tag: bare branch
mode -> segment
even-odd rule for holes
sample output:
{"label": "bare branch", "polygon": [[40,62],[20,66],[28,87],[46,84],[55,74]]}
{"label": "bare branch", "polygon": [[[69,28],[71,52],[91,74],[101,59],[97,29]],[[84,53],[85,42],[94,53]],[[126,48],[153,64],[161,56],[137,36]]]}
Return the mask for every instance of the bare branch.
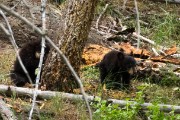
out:
{"label": "bare branch", "polygon": [[133,36],[138,38],[138,37],[143,40],[153,45],[155,45],[155,42],[149,39],[137,34],[137,32],[136,34],[134,31]]}
{"label": "bare branch", "polygon": [[96,28],[97,30],[99,26],[99,22],[103,15],[106,11],[108,7],[109,4],[106,4],[105,7],[102,12],[99,16],[96,22]]}
{"label": "bare branch", "polygon": [[153,0],[151,1],[158,2],[166,2],[167,4],[167,2],[171,3],[180,4],[180,0]]}
{"label": "bare branch", "polygon": [[27,0],[22,0],[25,5],[29,11],[30,14],[33,20],[36,18],[34,16],[31,9],[32,7],[29,5],[28,4],[26,1]]}
{"label": "bare branch", "polygon": [[155,56],[159,56],[159,55],[155,48],[152,48],[153,53],[154,51]]}
{"label": "bare branch", "polygon": [[12,10],[18,5],[20,4],[22,0],[20,0],[12,7],[11,8]]}
{"label": "bare branch", "polygon": [[2,11],[1,9],[0,12],[0,13],[4,19],[6,23],[10,33],[12,39],[16,48],[18,49],[18,47],[15,41],[13,34],[13,32],[7,18],[3,12]]}

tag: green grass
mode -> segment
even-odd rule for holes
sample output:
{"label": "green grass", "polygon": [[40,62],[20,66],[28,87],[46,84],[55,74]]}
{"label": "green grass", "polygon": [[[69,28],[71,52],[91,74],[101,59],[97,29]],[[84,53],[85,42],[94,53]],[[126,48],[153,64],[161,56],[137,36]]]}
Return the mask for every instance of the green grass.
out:
{"label": "green grass", "polygon": [[89,80],[89,79],[98,80],[99,78],[99,72],[98,68],[97,68],[93,66],[88,66],[81,69],[82,76],[82,79]]}
{"label": "green grass", "polygon": [[88,112],[86,112],[87,108],[86,110],[86,106],[84,102],[85,101],[75,100],[71,100],[73,101],[62,99],[62,97],[61,96],[57,96],[53,98],[52,99],[47,101],[45,104],[44,108],[43,108],[46,112],[46,114],[42,113],[40,115],[40,119],[42,120],[47,119],[47,120],[51,119],[49,120],[66,119],[70,119],[74,120],[77,119],[84,120],[88,120],[89,116],[88,117]]}
{"label": "green grass", "polygon": [[152,35],[152,39],[155,40],[156,43],[171,46],[169,45],[175,44],[179,44],[180,40],[179,37],[180,39],[180,29],[179,31],[180,25],[180,21],[178,20],[178,16],[174,14],[169,14],[171,13],[166,12],[162,17],[154,16],[154,23],[153,27],[154,26],[151,30],[153,31]]}
{"label": "green grass", "polygon": [[142,111],[141,108],[140,104],[144,103],[144,91],[146,88],[146,86],[142,87],[141,85],[141,88],[139,92],[137,92],[137,95],[135,99],[134,97],[134,101],[138,102],[132,107],[131,108],[130,104],[125,105],[127,106],[121,107],[117,104],[114,104],[108,103],[108,101],[100,99],[95,99],[95,101],[91,103],[91,105],[94,110],[93,119],[96,120],[143,120],[149,118],[153,120],[178,120],[180,119],[180,115],[178,114],[174,114],[174,112],[172,111],[169,113],[167,113],[160,111],[160,107],[158,105],[158,100],[153,103],[154,104],[148,107],[148,111]]}
{"label": "green grass", "polygon": [[[156,120],[157,118],[164,119],[173,119],[171,120],[179,119],[179,116],[173,113],[173,111],[170,113],[161,112],[158,105],[156,104],[165,104],[176,105],[180,105],[180,93],[179,82],[180,82],[179,78],[172,73],[169,68],[169,72],[168,70],[162,70],[159,76],[163,76],[161,80],[157,82],[157,81],[153,83],[152,80],[150,83],[151,77],[149,76],[145,76],[147,77],[143,80],[138,80],[136,79],[131,81],[131,86],[133,86],[134,91],[130,90],[127,94],[127,99],[125,96],[124,100],[131,100],[136,101],[140,103],[146,102],[150,102],[153,103],[153,106],[149,107],[149,110],[145,112],[139,111],[140,108],[134,109],[126,105],[123,109],[118,107],[117,105],[106,105],[107,101],[102,100],[98,100],[98,101],[92,103],[92,105],[94,112],[94,120],[98,119],[105,120],[115,120],[119,118],[123,120],[143,120],[144,118],[143,119],[144,116],[149,117],[153,120]],[[92,67],[86,67],[81,71],[83,76],[84,74],[87,81],[85,82],[88,82],[89,80],[93,80],[98,78],[99,74],[96,68]],[[107,94],[104,90],[103,94],[103,98],[108,98],[108,94],[115,95],[113,90],[107,90]],[[95,91],[100,93],[92,93],[94,94],[102,96],[101,95],[103,90],[102,89],[103,88],[99,88],[101,90]],[[130,94],[132,93],[136,94],[135,97],[131,97]],[[94,74],[96,75],[92,75],[92,73]],[[99,84],[101,83],[96,83]]]}

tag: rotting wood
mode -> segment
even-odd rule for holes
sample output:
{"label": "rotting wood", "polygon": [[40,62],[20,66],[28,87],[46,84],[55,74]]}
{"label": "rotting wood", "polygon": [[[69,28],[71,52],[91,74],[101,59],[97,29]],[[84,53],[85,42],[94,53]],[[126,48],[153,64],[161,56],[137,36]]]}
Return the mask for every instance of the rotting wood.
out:
{"label": "rotting wood", "polygon": [[[58,92],[52,91],[43,91],[39,90],[37,91],[38,97],[38,98],[45,99],[51,99],[56,96],[60,96],[64,99],[75,100],[82,100],[84,99],[82,95],[78,95],[69,93]],[[33,89],[18,87],[4,85],[0,85],[0,91],[1,95],[3,92],[3,94],[9,92],[7,93],[11,92],[15,93],[19,95],[28,96],[32,96],[33,94],[34,89]],[[168,112],[174,111],[174,113],[180,113],[180,106],[170,105],[162,104],[158,104],[160,108],[161,111]],[[112,103],[117,104],[118,104],[123,107],[123,106],[127,106],[125,105],[130,104],[130,106],[133,106],[137,104],[137,102],[132,101],[128,101],[113,99],[108,99],[108,101],[112,101]],[[142,109],[147,110],[149,106],[151,106],[154,104],[150,103],[145,103],[141,104]],[[97,96],[87,96],[88,101],[93,101],[95,97],[96,99],[97,97]]]}

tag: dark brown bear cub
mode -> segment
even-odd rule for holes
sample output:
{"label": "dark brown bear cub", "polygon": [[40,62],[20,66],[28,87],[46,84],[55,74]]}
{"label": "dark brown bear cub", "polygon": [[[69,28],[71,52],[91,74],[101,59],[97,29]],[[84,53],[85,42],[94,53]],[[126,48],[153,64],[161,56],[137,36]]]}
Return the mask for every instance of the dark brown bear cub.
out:
{"label": "dark brown bear cub", "polygon": [[100,71],[100,77],[102,85],[104,83],[105,83],[107,88],[112,89],[120,89],[127,88],[129,87],[132,73],[135,71],[136,61],[133,57],[129,56],[124,53],[120,51],[116,51],[114,50],[112,51],[111,51],[105,55],[101,62],[96,64],[97,68],[98,66]]}
{"label": "dark brown bear cub", "polygon": [[[23,63],[31,78],[33,83],[35,83],[35,80],[36,76],[35,71],[38,66],[40,58],[41,46],[41,41],[39,40],[37,41],[35,41],[27,43],[20,49],[19,54]],[[16,59],[14,63],[14,68],[11,72],[10,76],[12,81],[13,81],[16,86],[21,87],[25,85],[26,83],[30,83],[28,79],[19,62],[17,58]],[[48,52],[49,53],[50,48],[48,44],[46,44],[45,51],[44,60],[43,60],[44,62],[47,57]]]}

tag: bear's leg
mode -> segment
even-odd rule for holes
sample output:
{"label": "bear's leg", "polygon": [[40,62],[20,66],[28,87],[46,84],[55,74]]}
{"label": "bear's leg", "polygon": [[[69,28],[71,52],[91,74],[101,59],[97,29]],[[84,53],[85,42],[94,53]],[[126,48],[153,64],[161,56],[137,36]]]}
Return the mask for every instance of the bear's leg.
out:
{"label": "bear's leg", "polygon": [[105,68],[101,66],[99,69],[100,69],[100,75],[101,83],[104,83],[104,81],[107,75],[107,72]]}
{"label": "bear's leg", "polygon": [[122,79],[123,85],[125,88],[129,88],[130,84],[131,77],[129,73],[128,72],[124,72],[122,75]]}
{"label": "bear's leg", "polygon": [[11,72],[11,76],[10,74],[11,79],[13,82],[17,87],[22,87],[26,84],[28,80],[26,79],[29,79],[25,76],[27,75],[23,75],[19,73],[15,72]]}

